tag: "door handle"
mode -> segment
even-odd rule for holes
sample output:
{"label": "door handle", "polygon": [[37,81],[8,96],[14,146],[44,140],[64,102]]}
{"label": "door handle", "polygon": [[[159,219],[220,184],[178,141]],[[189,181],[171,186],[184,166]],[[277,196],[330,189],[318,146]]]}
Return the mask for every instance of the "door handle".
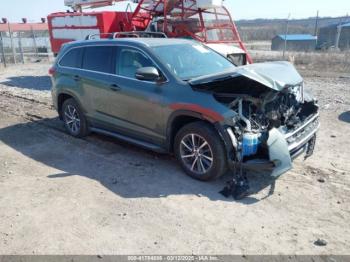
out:
{"label": "door handle", "polygon": [[81,78],[79,75],[75,75],[73,78],[74,80],[78,82],[79,80],[80,82]]}
{"label": "door handle", "polygon": [[111,83],[110,88],[112,91],[118,91],[122,89],[116,84],[112,84]]}

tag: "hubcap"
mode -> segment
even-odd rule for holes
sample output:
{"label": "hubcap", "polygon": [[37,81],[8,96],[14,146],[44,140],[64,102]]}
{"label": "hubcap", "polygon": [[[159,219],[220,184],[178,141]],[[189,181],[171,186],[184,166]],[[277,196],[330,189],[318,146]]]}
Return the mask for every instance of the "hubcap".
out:
{"label": "hubcap", "polygon": [[73,134],[78,134],[80,130],[80,120],[79,115],[75,107],[71,105],[68,105],[65,110],[64,114],[65,118],[65,121],[66,125]]}
{"label": "hubcap", "polygon": [[204,174],[212,167],[213,161],[213,154],[210,146],[208,142],[202,137],[196,134],[187,134],[181,141],[180,148],[180,152],[181,158],[187,168],[196,173],[200,175]]}

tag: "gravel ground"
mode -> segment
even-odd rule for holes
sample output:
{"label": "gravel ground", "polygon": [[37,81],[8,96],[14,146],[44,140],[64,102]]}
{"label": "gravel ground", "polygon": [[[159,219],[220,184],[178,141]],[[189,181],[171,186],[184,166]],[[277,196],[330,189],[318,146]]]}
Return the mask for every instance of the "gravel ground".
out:
{"label": "gravel ground", "polygon": [[[318,99],[321,107],[321,127],[314,156],[305,161],[298,159],[294,165],[294,169],[274,181],[265,175],[257,173],[248,174],[252,185],[252,195],[240,201],[225,198],[218,193],[230,177],[226,176],[214,182],[203,183],[192,180],[185,175],[172,157],[155,154],[107,137],[96,135],[80,140],[66,135],[56,113],[51,107],[49,79],[46,75],[49,64],[38,64],[21,65],[0,71],[0,254],[257,254],[349,254],[350,246],[350,178],[349,145],[350,121],[350,79],[334,75],[325,77],[308,73],[305,79],[307,86]],[[326,240],[327,245],[322,247],[313,244],[318,238]]]}

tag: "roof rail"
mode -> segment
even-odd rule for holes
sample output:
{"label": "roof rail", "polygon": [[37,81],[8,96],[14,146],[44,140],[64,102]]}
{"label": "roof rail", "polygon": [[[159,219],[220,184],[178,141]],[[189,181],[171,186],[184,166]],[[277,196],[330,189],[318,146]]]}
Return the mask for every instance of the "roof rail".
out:
{"label": "roof rail", "polygon": [[138,31],[131,31],[129,32],[121,32],[109,33],[91,34],[87,36],[86,36],[85,40],[90,40],[98,38],[106,38],[110,39],[121,38],[167,38],[167,36],[165,33],[159,32]]}
{"label": "roof rail", "polygon": [[96,34],[90,34],[85,37],[85,40],[90,40],[98,38],[96,39],[98,39],[102,37],[103,39],[103,36],[107,36],[106,38],[112,39],[114,34],[115,33],[100,33]]}
{"label": "roof rail", "polygon": [[140,38],[140,37],[147,38],[167,38],[167,36],[165,33],[161,32],[157,32],[141,31],[132,31],[128,32],[118,32],[114,33],[114,37],[113,38],[131,37],[135,37]]}

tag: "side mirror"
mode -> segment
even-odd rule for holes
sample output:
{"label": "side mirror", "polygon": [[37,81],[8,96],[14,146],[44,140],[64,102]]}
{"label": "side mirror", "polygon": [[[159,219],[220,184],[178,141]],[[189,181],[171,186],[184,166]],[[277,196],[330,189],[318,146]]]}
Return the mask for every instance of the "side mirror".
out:
{"label": "side mirror", "polygon": [[151,81],[156,81],[160,79],[160,75],[158,71],[155,67],[144,67],[137,69],[135,76],[138,80]]}

